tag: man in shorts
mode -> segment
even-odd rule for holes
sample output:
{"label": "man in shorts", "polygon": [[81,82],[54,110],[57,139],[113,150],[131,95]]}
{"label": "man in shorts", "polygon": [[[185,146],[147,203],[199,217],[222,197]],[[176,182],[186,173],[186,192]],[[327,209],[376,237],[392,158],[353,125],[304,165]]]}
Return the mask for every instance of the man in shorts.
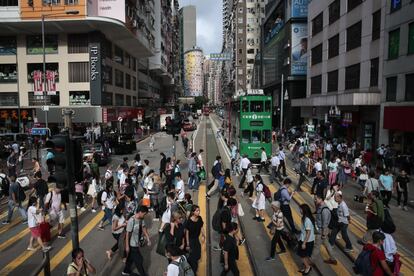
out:
{"label": "man in shorts", "polygon": [[62,204],[61,189],[57,187],[55,187],[52,191],[47,194],[45,200],[45,206],[49,213],[50,222],[53,224],[57,223],[58,227],[58,238],[62,239],[66,238],[64,234],[63,233],[63,227],[65,219],[62,207]]}

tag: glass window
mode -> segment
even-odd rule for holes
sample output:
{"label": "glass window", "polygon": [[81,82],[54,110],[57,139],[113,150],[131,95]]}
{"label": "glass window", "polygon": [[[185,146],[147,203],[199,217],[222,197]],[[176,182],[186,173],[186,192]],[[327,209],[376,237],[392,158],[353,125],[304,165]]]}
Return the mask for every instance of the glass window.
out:
{"label": "glass window", "polygon": [[0,55],[15,55],[17,51],[17,46],[16,37],[14,36],[1,36],[0,39]]}
{"label": "glass window", "polygon": [[90,105],[90,102],[89,91],[69,91],[69,105]]}
{"label": "glass window", "polygon": [[328,72],[327,88],[327,92],[334,92],[338,91],[338,70],[333,70],[335,71]]}
{"label": "glass window", "polygon": [[10,92],[1,92],[0,95],[0,106],[13,106],[18,105],[18,93]]}
{"label": "glass window", "polygon": [[[40,35],[29,35],[31,36],[27,36],[27,54],[43,54],[42,40],[42,36]],[[48,54],[57,54],[58,52],[58,36],[56,35],[45,35],[45,53]]]}
{"label": "glass window", "polygon": [[362,25],[362,21],[359,21],[359,22],[347,28],[347,51],[349,51],[356,48],[361,46],[361,35]]}
{"label": "glass window", "polygon": [[414,54],[414,23],[411,23],[410,25],[409,23],[408,40],[408,54]]}
{"label": "glass window", "polygon": [[399,28],[395,30],[390,32],[389,33],[388,55],[388,59],[393,59],[398,58],[399,54],[399,40],[400,30]]}
{"label": "glass window", "polygon": [[124,85],[124,73],[122,71],[115,69],[115,85],[118,87],[122,87],[123,89]]}
{"label": "glass window", "polygon": [[362,3],[363,0],[348,0],[348,10],[347,8],[348,12],[355,8]]}
{"label": "glass window", "polygon": [[265,102],[265,112],[271,112],[271,101],[267,100]]}
{"label": "glass window", "polygon": [[242,101],[242,112],[249,112],[249,108],[248,101]]}
{"label": "glass window", "polygon": [[271,131],[269,130],[263,130],[263,142],[266,143],[270,143],[271,141]]}
{"label": "glass window", "polygon": [[68,53],[88,53],[88,34],[69,34],[68,37]]}
{"label": "glass window", "polygon": [[69,82],[89,82],[89,62],[69,62]]}
{"label": "glass window", "polygon": [[262,139],[261,130],[253,130],[252,133],[252,140],[251,142],[255,144],[260,143],[261,143]]}
{"label": "glass window", "polygon": [[126,74],[125,77],[125,88],[130,90],[131,88],[131,76],[128,74]]}
{"label": "glass window", "polygon": [[402,0],[391,0],[390,11],[392,13],[400,9],[401,8],[401,4]]}
{"label": "glass window", "polygon": [[123,106],[124,104],[124,95],[122,94],[115,94],[115,105],[118,106]]}
{"label": "glass window", "polygon": [[360,65],[359,63],[357,64],[346,67],[345,78],[345,88],[346,90],[351,89],[355,89],[359,88],[360,82]]}
{"label": "glass window", "polygon": [[[43,64],[41,63],[29,63],[27,64],[28,76],[28,81],[29,83],[33,83],[33,76],[35,71],[43,71]],[[46,71],[54,71],[55,73],[55,81],[58,82],[59,82],[59,64],[57,63],[46,63]]]}
{"label": "glass window", "polygon": [[112,106],[113,104],[113,95],[112,93],[104,92],[102,93],[103,97],[103,104],[107,106]]}
{"label": "glass window", "polygon": [[106,65],[103,69],[104,74],[103,79],[105,84],[109,84],[112,85],[113,81],[113,70],[111,66]]}
{"label": "glass window", "polygon": [[[45,99],[43,95],[37,96],[39,95],[34,95],[34,92],[28,92],[29,105],[37,106],[41,106],[45,105]],[[56,95],[49,95],[46,97],[46,101],[47,105],[56,106],[60,105],[60,92],[58,91],[56,91]]]}
{"label": "glass window", "polygon": [[251,101],[250,104],[250,112],[263,112],[263,101]]}
{"label": "glass window", "polygon": [[312,35],[316,35],[318,33],[322,31],[323,27],[323,12],[320,13],[320,14],[315,17],[312,21]]}
{"label": "glass window", "polygon": [[374,87],[378,86],[378,82],[379,64],[379,58],[373,58],[375,59],[371,59],[370,74],[370,87]]}
{"label": "glass window", "polygon": [[18,0],[0,0],[0,6],[18,6]]}
{"label": "glass window", "polygon": [[405,91],[405,100],[408,101],[414,101],[414,88],[413,90],[414,84],[414,74],[408,74],[404,77],[406,77],[406,81],[405,86],[406,84]]}
{"label": "glass window", "polygon": [[123,50],[120,48],[116,46],[115,45],[114,57],[114,61],[120,64],[123,64],[124,63]]}
{"label": "glass window", "polygon": [[241,132],[242,136],[241,139],[242,143],[250,143],[250,130],[242,130],[242,134]]}
{"label": "glass window", "polygon": [[394,77],[390,77],[386,78],[386,87],[387,91],[386,92],[386,101],[396,101],[397,83],[397,78],[395,75]]}
{"label": "glass window", "polygon": [[329,24],[331,24],[338,20],[340,16],[340,0],[336,0],[330,4],[329,7]]}
{"label": "glass window", "polygon": [[311,49],[311,59],[312,65],[318,64],[318,63],[322,62],[322,43],[316,46]]}
{"label": "glass window", "polygon": [[0,83],[16,83],[17,81],[17,69],[16,64],[0,64]]}
{"label": "glass window", "polygon": [[137,89],[137,81],[136,77],[133,77],[132,79],[132,83],[133,91],[136,91]]}
{"label": "glass window", "polygon": [[137,106],[137,100],[135,96],[133,96],[132,101],[133,101],[132,104],[133,106]]}
{"label": "glass window", "polygon": [[311,78],[311,94],[321,94],[322,86],[322,75],[318,75]]}
{"label": "glass window", "polygon": [[126,106],[131,106],[131,96],[127,95],[126,96]]}
{"label": "glass window", "polygon": [[381,22],[381,9],[372,14],[372,40],[375,40],[380,38]]}
{"label": "glass window", "polygon": [[328,58],[332,58],[339,55],[339,33],[328,40]]}

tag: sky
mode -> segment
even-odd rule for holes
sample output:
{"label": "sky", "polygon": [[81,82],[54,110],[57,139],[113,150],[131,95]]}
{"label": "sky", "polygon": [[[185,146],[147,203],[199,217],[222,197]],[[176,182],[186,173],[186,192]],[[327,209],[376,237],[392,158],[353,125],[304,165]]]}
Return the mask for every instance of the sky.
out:
{"label": "sky", "polygon": [[205,55],[212,53],[217,53],[221,52],[222,40],[222,0],[179,0],[180,8],[187,5],[196,5],[197,21],[197,46],[202,48]]}

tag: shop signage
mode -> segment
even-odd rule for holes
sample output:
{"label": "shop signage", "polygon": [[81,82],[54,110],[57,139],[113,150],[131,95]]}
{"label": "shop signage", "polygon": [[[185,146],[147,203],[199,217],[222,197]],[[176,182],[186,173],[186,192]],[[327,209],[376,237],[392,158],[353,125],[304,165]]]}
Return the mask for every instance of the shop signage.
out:
{"label": "shop signage", "polygon": [[102,111],[102,117],[103,123],[108,123],[108,113],[107,108],[103,108]]}
{"label": "shop signage", "polygon": [[89,55],[90,67],[89,71],[90,79],[90,97],[91,105],[101,105],[102,101],[102,77],[101,68],[102,70],[101,61],[101,48],[99,42],[89,42]]}
{"label": "shop signage", "polygon": [[[18,109],[2,109],[4,110],[0,110],[0,120],[17,120],[19,119],[18,114]],[[33,121],[32,114],[32,110],[28,109],[21,109],[20,112],[20,116],[21,120]]]}

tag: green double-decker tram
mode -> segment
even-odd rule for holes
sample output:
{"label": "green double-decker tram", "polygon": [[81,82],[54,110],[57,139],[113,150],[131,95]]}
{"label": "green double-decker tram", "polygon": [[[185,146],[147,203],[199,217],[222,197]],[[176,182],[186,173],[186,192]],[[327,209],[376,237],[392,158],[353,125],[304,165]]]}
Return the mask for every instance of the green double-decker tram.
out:
{"label": "green double-decker tram", "polygon": [[269,158],[271,156],[272,148],[271,140],[272,126],[272,97],[263,95],[245,95],[239,97],[240,106],[239,107],[240,114],[239,121],[239,147],[241,155],[246,154],[253,163],[260,162],[261,154],[261,149],[263,146]]}

